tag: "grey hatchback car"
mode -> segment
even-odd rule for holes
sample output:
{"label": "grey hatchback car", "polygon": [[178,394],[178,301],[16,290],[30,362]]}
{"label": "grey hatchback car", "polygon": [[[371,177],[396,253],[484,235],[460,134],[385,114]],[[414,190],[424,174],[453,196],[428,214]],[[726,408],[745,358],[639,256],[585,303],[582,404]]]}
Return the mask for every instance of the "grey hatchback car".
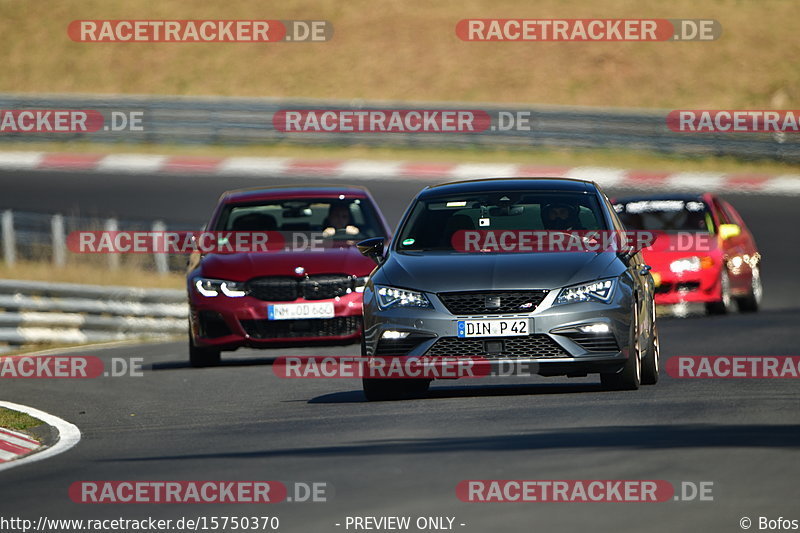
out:
{"label": "grey hatchback car", "polygon": [[[381,237],[359,242],[359,251],[377,262],[364,290],[362,355],[371,361],[381,357],[405,358],[476,357],[496,365],[525,363],[539,375],[580,377],[599,373],[603,385],[616,389],[638,389],[641,384],[656,384],[659,373],[659,348],[652,278],[640,252],[633,248],[595,251],[537,251],[525,253],[481,249],[470,251],[455,245],[458,230],[545,230],[569,233],[583,230],[609,232],[625,230],[604,192],[594,182],[569,179],[535,178],[495,178],[454,182],[428,187],[419,193],[404,214],[393,240],[387,245]],[[363,389],[368,400],[403,399],[426,393],[431,380],[364,376]]]}

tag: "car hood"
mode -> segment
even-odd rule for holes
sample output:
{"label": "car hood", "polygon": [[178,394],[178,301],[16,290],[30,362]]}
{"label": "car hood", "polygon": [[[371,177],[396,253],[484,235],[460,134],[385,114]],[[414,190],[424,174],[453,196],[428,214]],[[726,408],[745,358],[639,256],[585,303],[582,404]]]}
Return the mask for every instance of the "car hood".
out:
{"label": "car hood", "polygon": [[359,276],[368,276],[375,266],[373,261],[361,255],[355,247],[342,247],[308,251],[224,254],[210,254],[204,257],[200,264],[200,273],[204,277],[243,281],[262,276],[297,276],[295,269],[301,266],[308,275],[331,273],[341,273]]}
{"label": "car hood", "polygon": [[518,289],[522,288],[551,289],[589,281],[603,277],[618,276],[625,268],[614,253],[568,252],[526,254],[468,254],[452,252],[432,253],[421,254],[411,253],[392,253],[380,270],[375,282],[430,292],[459,291],[489,289]]}

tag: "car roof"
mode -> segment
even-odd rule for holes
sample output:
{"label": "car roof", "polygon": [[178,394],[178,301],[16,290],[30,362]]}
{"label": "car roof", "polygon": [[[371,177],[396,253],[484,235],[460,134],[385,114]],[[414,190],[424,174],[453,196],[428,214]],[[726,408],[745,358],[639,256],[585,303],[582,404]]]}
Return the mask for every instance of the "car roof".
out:
{"label": "car roof", "polygon": [[667,200],[690,201],[704,201],[711,198],[711,194],[691,193],[663,193],[659,194],[651,194],[635,195],[613,198],[613,203],[626,203],[640,201],[647,201],[651,200],[658,201]]}
{"label": "car roof", "polygon": [[344,185],[314,185],[302,186],[289,185],[285,186],[276,186],[238,189],[224,192],[219,202],[230,203],[243,203],[267,200],[301,198],[337,198],[341,195],[358,198],[365,198],[369,196],[366,188],[358,186]]}
{"label": "car roof", "polygon": [[502,191],[546,191],[569,192],[592,192],[596,191],[596,185],[591,181],[567,178],[517,177],[513,178],[491,178],[455,181],[431,186],[426,188],[420,193],[419,197],[424,198],[448,194],[489,192]]}

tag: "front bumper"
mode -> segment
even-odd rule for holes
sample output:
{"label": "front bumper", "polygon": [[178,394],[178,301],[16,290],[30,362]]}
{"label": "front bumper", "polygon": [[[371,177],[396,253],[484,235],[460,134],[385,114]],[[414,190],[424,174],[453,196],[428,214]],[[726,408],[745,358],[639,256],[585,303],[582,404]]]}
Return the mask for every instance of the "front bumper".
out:
{"label": "front bumper", "polygon": [[693,272],[685,272],[681,274],[676,274],[668,270],[652,271],[655,282],[655,304],[660,305],[667,305],[681,303],[702,303],[719,301],[721,297],[720,269],[719,267]]}
{"label": "front bumper", "polygon": [[[351,343],[357,341],[361,335],[362,293],[352,293],[334,299],[309,301],[302,298],[292,302],[273,302],[261,300],[250,296],[235,298],[220,296],[209,298],[194,294],[190,294],[190,328],[195,346],[214,347],[226,350],[233,350],[240,347],[265,348],[287,345],[301,345],[327,343]],[[317,303],[334,302],[334,318],[317,319],[268,320],[268,306],[272,304],[299,303]]]}
{"label": "front bumper", "polygon": [[[630,287],[618,286],[610,303],[586,302],[552,306],[558,291],[551,291],[533,312],[527,313],[458,316],[450,313],[436,296],[426,292],[434,308],[404,308],[378,309],[371,289],[364,292],[365,355],[373,357],[412,356],[481,357],[499,365],[523,363],[540,375],[581,375],[604,372],[616,372],[626,363],[629,354],[630,332],[633,305]],[[529,336],[457,338],[458,320],[491,319],[510,319],[525,318],[529,320]],[[610,330],[602,338],[589,338],[592,334],[582,334],[570,328],[589,324],[606,324]],[[383,336],[386,331],[410,332],[404,339],[388,339]]]}

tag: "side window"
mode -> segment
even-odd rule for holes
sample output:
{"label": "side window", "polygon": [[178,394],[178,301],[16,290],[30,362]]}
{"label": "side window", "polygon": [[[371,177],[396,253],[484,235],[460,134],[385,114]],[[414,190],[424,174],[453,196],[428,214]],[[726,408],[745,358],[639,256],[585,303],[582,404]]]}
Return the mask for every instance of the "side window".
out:
{"label": "side window", "polygon": [[721,224],[736,223],[731,221],[719,201],[714,200],[714,204],[715,210],[717,213],[719,219],[719,223]]}
{"label": "side window", "polygon": [[736,211],[731,205],[726,202],[721,202],[722,210],[728,220],[732,223],[742,225],[742,220]]}

